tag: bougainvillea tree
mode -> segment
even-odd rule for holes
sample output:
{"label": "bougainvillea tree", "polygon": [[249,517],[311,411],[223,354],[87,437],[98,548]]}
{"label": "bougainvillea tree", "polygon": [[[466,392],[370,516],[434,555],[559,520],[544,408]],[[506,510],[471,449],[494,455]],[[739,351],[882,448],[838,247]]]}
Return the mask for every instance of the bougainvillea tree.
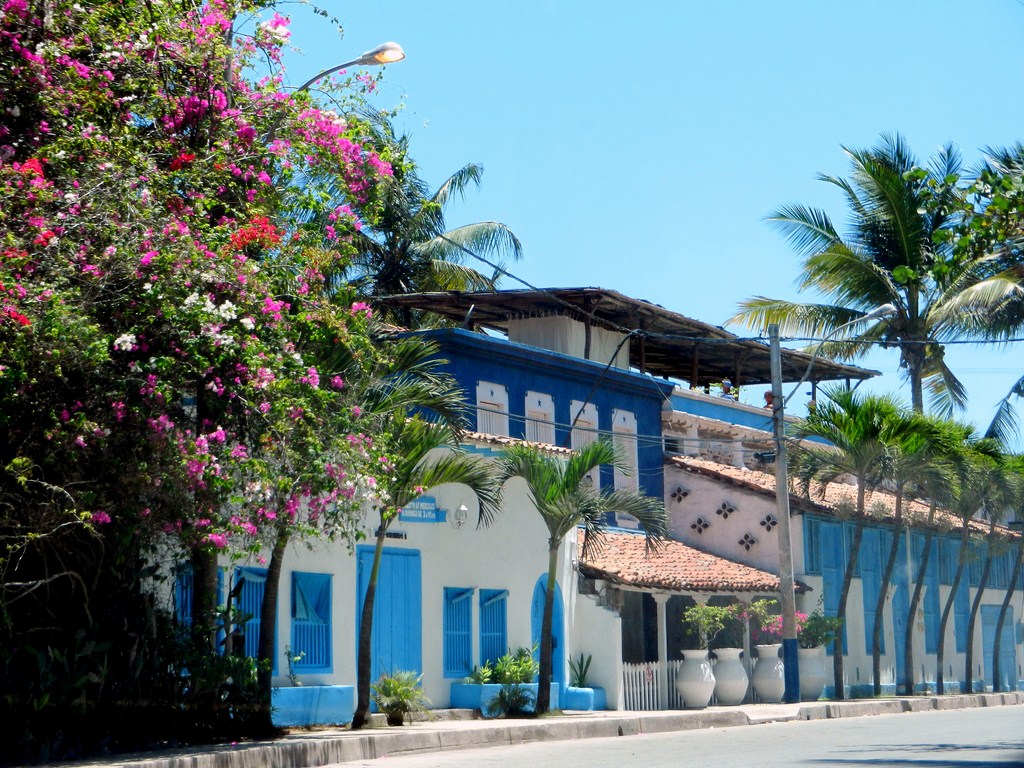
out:
{"label": "bougainvillea tree", "polygon": [[[153,545],[172,541],[198,564],[224,552],[275,552],[294,535],[350,535],[354,511],[374,489],[373,467],[387,465],[382,443],[365,429],[355,393],[380,352],[367,338],[368,307],[345,300],[346,291],[322,277],[351,255],[350,236],[375,210],[375,188],[391,171],[386,159],[363,147],[360,124],[282,89],[281,57],[289,20],[241,0],[182,1],[144,0],[81,4],[54,0],[0,0],[0,538],[0,662],[4,667],[3,716],[25,725],[25,738],[4,747],[22,759],[75,755],[92,746],[123,744],[142,716],[153,739],[183,708],[168,705],[166,722],[153,717],[167,690],[181,693],[182,683],[160,649],[161,624],[143,583],[154,564]],[[296,223],[293,211],[314,209],[331,204],[317,225]],[[337,82],[332,105],[360,97]],[[348,201],[337,205],[339,183]]]}

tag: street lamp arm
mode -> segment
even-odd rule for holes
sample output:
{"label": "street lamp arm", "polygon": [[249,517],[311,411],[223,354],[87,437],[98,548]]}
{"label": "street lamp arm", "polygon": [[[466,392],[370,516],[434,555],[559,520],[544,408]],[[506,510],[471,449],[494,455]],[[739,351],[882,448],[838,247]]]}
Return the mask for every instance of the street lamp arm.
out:
{"label": "street lamp arm", "polygon": [[[296,89],[294,93],[299,93],[307,90],[316,82],[340,70],[354,66],[377,66],[400,61],[405,58],[405,53],[401,46],[394,42],[386,42],[364,53],[357,58],[320,72],[308,80]],[[279,113],[263,140],[267,144],[272,143],[283,116]]]}
{"label": "street lamp arm", "polygon": [[784,408],[810,376],[814,365],[821,352],[824,345],[835,336],[848,327],[859,323],[866,322],[893,315],[898,311],[894,305],[887,303],[878,307],[864,315],[837,327],[830,332],[819,342],[812,355],[804,374],[792,391],[783,401],[781,407]]}
{"label": "street lamp arm", "polygon": [[377,66],[400,61],[405,58],[405,54],[401,46],[393,42],[388,42],[362,54],[357,58],[318,73],[296,89],[296,93],[304,91],[321,79],[343,69],[355,66]]}

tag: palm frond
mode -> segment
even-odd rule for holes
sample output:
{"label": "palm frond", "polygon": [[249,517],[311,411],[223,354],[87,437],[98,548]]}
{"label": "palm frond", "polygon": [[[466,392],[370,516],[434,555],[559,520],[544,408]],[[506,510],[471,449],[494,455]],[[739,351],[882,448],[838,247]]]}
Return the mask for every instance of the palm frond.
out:
{"label": "palm frond", "polygon": [[437,190],[430,198],[432,202],[443,208],[455,194],[465,199],[465,193],[470,184],[479,187],[484,169],[482,165],[471,163],[464,166],[453,174],[440,185]]}
{"label": "palm frond", "polygon": [[808,256],[826,249],[841,240],[830,219],[823,211],[797,204],[782,207],[766,218],[773,228],[782,233],[787,242],[801,255]]}

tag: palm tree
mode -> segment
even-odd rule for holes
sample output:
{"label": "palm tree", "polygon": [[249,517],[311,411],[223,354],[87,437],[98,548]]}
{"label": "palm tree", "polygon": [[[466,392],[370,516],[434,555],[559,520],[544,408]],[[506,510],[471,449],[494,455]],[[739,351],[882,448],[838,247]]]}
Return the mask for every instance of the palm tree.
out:
{"label": "palm tree", "polygon": [[[427,489],[446,483],[457,483],[467,486],[475,496],[479,504],[478,526],[488,526],[498,511],[500,503],[499,485],[493,472],[482,460],[456,450],[458,433],[447,424],[427,421],[419,417],[406,418],[404,411],[395,411],[385,431],[392,461],[392,468],[378,484],[379,501],[375,506],[379,521],[375,534],[374,558],[363,601],[359,630],[357,666],[357,702],[352,724],[353,729],[361,728],[366,722],[370,704],[372,624],[378,574],[387,531],[403,507],[421,495]],[[438,449],[447,449],[438,456]]]}
{"label": "palm tree", "polygon": [[923,388],[928,388],[937,414],[946,415],[966,404],[966,389],[944,362],[944,342],[959,338],[988,338],[987,313],[1017,291],[1017,281],[991,272],[989,257],[954,259],[951,234],[962,209],[962,194],[957,184],[961,167],[959,152],[950,144],[941,149],[926,169],[917,168],[917,161],[899,135],[883,135],[879,145],[866,151],[844,148],[852,167],[850,179],[822,175],[820,179],[841,189],[852,212],[851,233],[842,237],[824,211],[797,205],[785,206],[769,217],[804,260],[798,284],[800,290],[813,290],[823,295],[828,303],[813,304],[758,297],[741,302],[740,311],[727,321],[760,328],[776,322],[783,333],[821,338],[883,304],[896,306],[896,314],[868,323],[857,336],[824,345],[833,356],[849,359],[861,357],[877,344],[898,347],[911,388],[912,409],[924,411]]}
{"label": "palm tree", "polygon": [[609,515],[616,512],[630,513],[643,524],[649,548],[667,535],[667,517],[661,501],[633,490],[595,490],[585,480],[596,467],[608,464],[624,470],[627,465],[609,441],[599,440],[584,447],[565,460],[533,445],[515,445],[505,450],[499,460],[501,481],[518,476],[525,481],[536,509],[548,529],[548,568],[541,636],[539,664],[539,682],[536,711],[544,714],[550,707],[550,681],[552,674],[552,623],[558,552],[563,540],[580,525],[584,528],[583,558],[600,547],[602,537],[607,531]]}
{"label": "palm tree", "polygon": [[[885,437],[889,423],[900,413],[900,405],[888,396],[863,396],[852,390],[832,388],[825,391],[827,401],[817,406],[805,420],[794,425],[792,432],[794,438],[819,437],[830,443],[831,447],[803,443],[794,452],[795,475],[809,494],[812,481],[819,483],[823,495],[828,484],[848,474],[855,478],[857,491],[854,517],[855,525],[837,608],[837,616],[845,620],[848,597],[853,575],[857,567],[865,519],[865,501],[867,492],[880,484],[886,475],[889,452]],[[833,657],[834,684],[837,698],[844,699],[844,655],[840,636]]]}
{"label": "palm tree", "polygon": [[[463,198],[470,185],[479,186],[484,171],[481,165],[471,163],[462,167],[431,192],[409,155],[408,136],[397,137],[389,120],[379,118],[368,121],[369,141],[377,144],[380,154],[391,162],[393,176],[381,178],[375,199],[366,204],[353,206],[362,213],[363,227],[350,232],[356,254],[350,263],[342,263],[332,277],[337,283],[348,282],[364,297],[438,290],[492,290],[500,277],[505,258],[520,259],[522,251],[520,242],[509,228],[500,222],[484,221],[447,230],[444,210],[455,197]],[[471,254],[488,259],[491,270],[482,271],[466,263]],[[414,327],[419,319],[408,309],[398,319],[405,327]],[[309,214],[308,219],[326,226],[328,213]],[[346,200],[339,182],[334,187],[336,201]]]}
{"label": "palm tree", "polygon": [[965,678],[968,694],[974,691],[973,670],[974,633],[983,595],[986,590],[994,556],[1001,543],[1001,535],[996,524],[1001,520],[1019,497],[1020,489],[1016,476],[1009,468],[1008,457],[1001,455],[997,459],[997,466],[991,477],[987,499],[985,503],[984,511],[989,521],[989,527],[985,540],[985,556],[976,591],[971,607],[968,623],[965,653]]}
{"label": "palm tree", "polygon": [[922,477],[918,481],[925,495],[929,500],[929,508],[922,549],[915,576],[913,593],[909,602],[904,641],[904,672],[903,689],[909,696],[914,693],[914,672],[913,640],[918,610],[923,594],[930,561],[937,509],[940,503],[949,508],[958,491],[958,474],[955,470],[958,458],[962,456],[962,447],[973,428],[956,422],[934,420],[931,447],[933,470]]}
{"label": "palm tree", "polygon": [[904,504],[908,495],[915,494],[920,490],[933,487],[941,481],[942,465],[936,462],[934,452],[935,421],[918,415],[910,415],[900,412],[885,425],[883,439],[888,443],[887,480],[894,490],[895,503],[890,546],[883,567],[875,608],[872,638],[872,663],[874,696],[881,696],[881,644],[884,609],[902,537]]}
{"label": "palm tree", "polygon": [[957,470],[959,476],[957,492],[952,501],[951,509],[959,519],[960,527],[959,557],[948,594],[940,617],[936,651],[936,690],[943,695],[945,686],[943,669],[946,631],[957,593],[970,555],[969,544],[973,517],[984,509],[989,498],[990,490],[998,472],[998,457],[1000,453],[998,444],[990,439],[976,439],[969,432],[961,450],[962,456],[958,459]]}
{"label": "palm tree", "polygon": [[1018,541],[1016,547],[1016,553],[1008,585],[1002,601],[995,629],[992,660],[993,690],[998,693],[1001,689],[1001,682],[1000,657],[1002,641],[1002,633],[1006,618],[1009,612],[1009,607],[1017,585],[1021,578],[1022,568],[1024,564],[1024,546]]}

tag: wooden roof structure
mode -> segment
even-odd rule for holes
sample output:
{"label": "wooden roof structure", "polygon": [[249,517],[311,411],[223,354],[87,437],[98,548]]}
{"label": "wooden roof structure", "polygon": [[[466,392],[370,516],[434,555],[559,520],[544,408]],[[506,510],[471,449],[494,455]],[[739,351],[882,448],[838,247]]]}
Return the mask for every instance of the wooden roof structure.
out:
{"label": "wooden roof structure", "polygon": [[[703,387],[729,378],[735,386],[771,383],[769,345],[755,339],[742,338],[719,327],[692,319],[647,301],[631,298],[612,290],[593,287],[474,292],[444,291],[383,296],[375,302],[393,308],[434,313],[465,327],[492,329],[508,334],[509,323],[517,319],[551,316],[565,316],[581,321],[588,336],[592,326],[632,334],[629,354],[631,367],[643,372],[671,379],[685,380],[693,387]],[[880,372],[817,357],[808,381],[811,385],[828,380],[862,380],[876,376]],[[814,355],[794,350],[782,349],[782,381],[799,381]]]}

